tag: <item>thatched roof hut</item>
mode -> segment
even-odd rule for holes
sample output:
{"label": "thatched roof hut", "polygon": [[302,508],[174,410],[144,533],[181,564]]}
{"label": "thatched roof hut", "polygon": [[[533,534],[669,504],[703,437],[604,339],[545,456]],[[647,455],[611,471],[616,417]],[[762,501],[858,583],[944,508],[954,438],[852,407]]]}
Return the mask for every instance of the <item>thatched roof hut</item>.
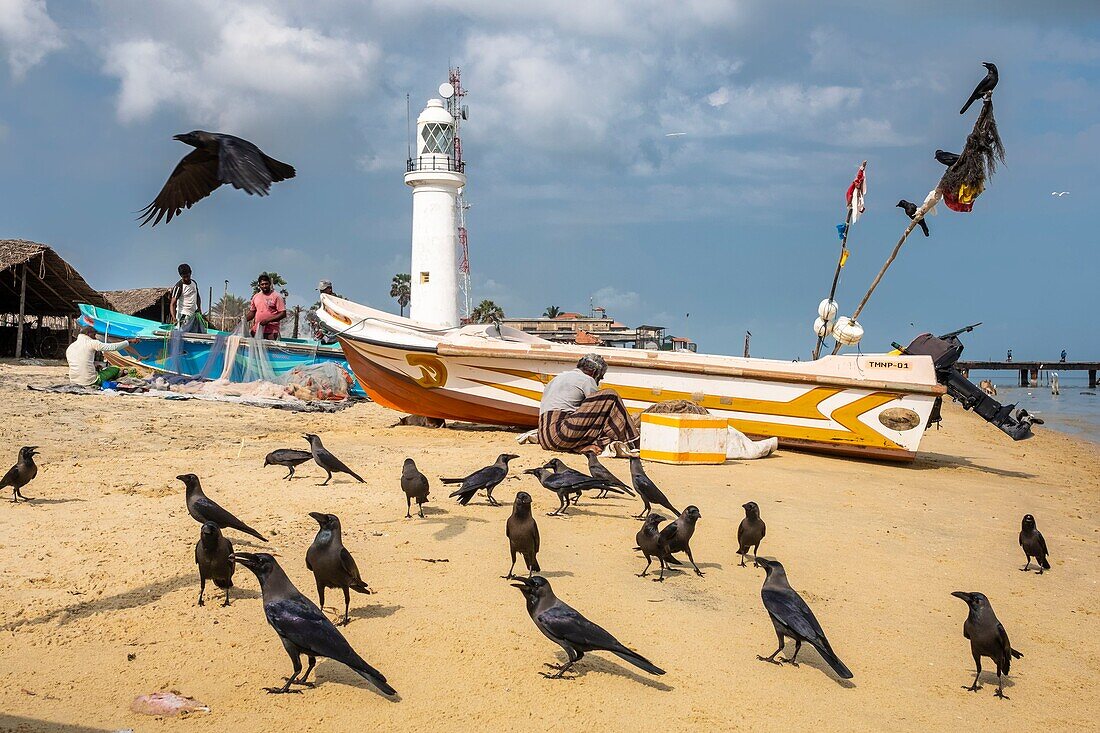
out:
{"label": "thatched roof hut", "polygon": [[[24,240],[0,239],[0,313],[17,314],[21,312],[29,316],[76,316],[79,312],[76,304],[82,302],[107,307],[107,300],[89,285],[74,268],[47,245]],[[25,301],[21,310],[20,303],[25,294]]]}
{"label": "thatched roof hut", "polygon": [[112,310],[122,313],[163,323],[168,319],[171,288],[167,287],[153,287],[122,290],[106,291],[102,293],[106,298]]}

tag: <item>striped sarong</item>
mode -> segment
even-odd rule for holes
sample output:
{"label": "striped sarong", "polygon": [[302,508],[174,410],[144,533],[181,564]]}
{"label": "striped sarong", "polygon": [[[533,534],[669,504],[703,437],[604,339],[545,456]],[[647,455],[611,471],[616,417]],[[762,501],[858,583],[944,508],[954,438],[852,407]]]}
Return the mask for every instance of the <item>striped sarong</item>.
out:
{"label": "striped sarong", "polygon": [[585,399],[574,411],[554,410],[539,415],[538,438],[540,446],[548,450],[582,453],[599,453],[612,442],[625,441],[633,447],[639,436],[637,431],[621,398],[613,390],[603,390]]}

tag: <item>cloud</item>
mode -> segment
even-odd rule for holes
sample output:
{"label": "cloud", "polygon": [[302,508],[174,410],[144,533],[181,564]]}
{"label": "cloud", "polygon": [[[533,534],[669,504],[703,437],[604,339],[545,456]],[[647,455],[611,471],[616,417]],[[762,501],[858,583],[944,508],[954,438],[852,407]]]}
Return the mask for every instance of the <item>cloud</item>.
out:
{"label": "cloud", "polygon": [[160,106],[178,106],[188,111],[192,119],[206,119],[226,127],[256,118],[268,117],[280,110],[330,111],[347,104],[347,98],[371,88],[372,73],[381,55],[375,44],[336,37],[315,28],[293,25],[274,11],[255,5],[223,6],[198,4],[195,9],[209,26],[206,33],[178,33],[178,37],[158,36],[162,31],[149,24],[130,39],[111,43],[105,51],[104,71],[120,80],[117,102],[117,117],[126,123],[148,119]]}
{"label": "cloud", "polygon": [[38,64],[50,53],[65,46],[61,31],[48,14],[45,0],[0,0],[0,48],[5,50],[12,77],[16,81],[22,80],[30,69]]}
{"label": "cloud", "polygon": [[612,286],[606,286],[593,293],[592,297],[594,305],[611,310],[618,310],[631,311],[639,305],[641,299],[639,294],[634,291],[622,291]]}

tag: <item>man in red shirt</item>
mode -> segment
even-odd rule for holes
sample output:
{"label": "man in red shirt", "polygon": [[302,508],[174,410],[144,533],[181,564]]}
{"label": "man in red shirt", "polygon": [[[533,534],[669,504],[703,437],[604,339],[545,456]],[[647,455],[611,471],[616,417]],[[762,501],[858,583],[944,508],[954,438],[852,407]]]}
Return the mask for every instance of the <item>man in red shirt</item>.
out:
{"label": "man in red shirt", "polygon": [[252,298],[248,313],[248,319],[251,323],[251,332],[255,337],[262,329],[262,338],[270,340],[278,340],[280,332],[280,323],[286,316],[285,302],[281,295],[274,290],[271,278],[267,273],[262,273],[258,278],[259,291]]}

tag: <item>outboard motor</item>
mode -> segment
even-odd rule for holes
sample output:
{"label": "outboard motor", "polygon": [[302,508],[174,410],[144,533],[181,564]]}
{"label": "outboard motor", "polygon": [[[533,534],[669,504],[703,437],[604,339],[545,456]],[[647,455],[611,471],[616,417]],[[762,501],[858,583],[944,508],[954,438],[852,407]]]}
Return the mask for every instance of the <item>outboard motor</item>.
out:
{"label": "outboard motor", "polygon": [[937,337],[930,334],[923,334],[917,337],[906,348],[898,347],[903,353],[915,355],[929,355],[933,360],[937,381],[946,387],[949,395],[966,410],[973,410],[985,420],[1016,440],[1022,440],[1031,437],[1032,424],[1043,424],[1042,420],[1029,414],[1025,409],[1021,408],[1013,416],[1014,405],[1002,405],[966,378],[956,366],[964,348],[958,337],[962,333],[972,331],[980,322]]}

